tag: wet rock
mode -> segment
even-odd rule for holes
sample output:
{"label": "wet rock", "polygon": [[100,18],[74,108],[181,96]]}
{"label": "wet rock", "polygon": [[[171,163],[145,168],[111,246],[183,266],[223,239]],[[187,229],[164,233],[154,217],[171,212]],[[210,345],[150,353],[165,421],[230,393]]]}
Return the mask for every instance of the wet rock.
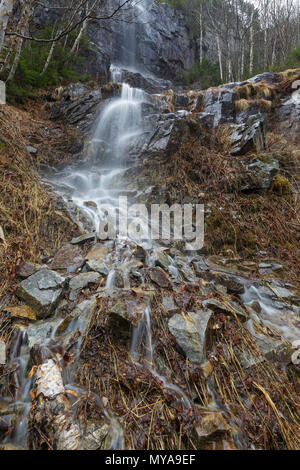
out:
{"label": "wet rock", "polygon": [[80,247],[71,245],[68,244],[60,248],[56,254],[50,266],[53,269],[63,270],[67,270],[70,272],[74,272],[82,266],[84,262],[84,258],[81,251]]}
{"label": "wet rock", "polygon": [[0,365],[2,365],[6,364],[6,345],[4,341],[2,340],[0,340]]}
{"label": "wet rock", "polygon": [[67,315],[64,319],[59,325],[57,329],[57,333],[60,334],[66,331],[71,322],[77,319],[78,323],[77,327],[79,328],[81,332],[85,331],[86,327],[87,327],[93,312],[96,307],[97,303],[96,296],[92,296],[91,298],[85,300],[77,305],[75,309],[71,313]]}
{"label": "wet rock", "polygon": [[162,154],[167,157],[176,152],[180,147],[184,138],[188,137],[190,135],[191,131],[190,123],[186,119],[180,118],[176,118],[176,116],[172,114],[169,118],[163,121],[158,122],[157,127],[153,135],[150,140],[147,150],[147,154],[160,155]]}
{"label": "wet rock", "polygon": [[85,436],[82,443],[83,450],[105,450],[106,448],[105,442],[107,437],[109,433],[109,426],[104,423],[92,422],[88,422],[87,424]]}
{"label": "wet rock", "polygon": [[107,265],[100,259],[91,259],[86,262],[86,265],[89,271],[93,271],[98,273],[104,276],[107,276],[109,272],[109,269]]}
{"label": "wet rock", "polygon": [[265,335],[261,332],[256,331],[255,325],[254,325],[252,320],[250,319],[243,325],[249,332],[252,336],[255,343],[261,354],[260,356],[255,355],[255,356],[248,351],[243,353],[238,354],[240,362],[244,368],[248,368],[265,360],[269,360],[270,362],[277,363],[284,365],[291,363],[293,351],[291,344],[283,340]]}
{"label": "wet rock", "polygon": [[150,268],[149,271],[150,279],[161,288],[168,288],[172,285],[171,284],[170,280],[167,274],[160,268]]}
{"label": "wet rock", "polygon": [[26,305],[21,305],[23,306],[10,307],[6,307],[4,310],[10,314],[11,318],[27,319],[33,321],[37,320],[36,319],[36,314],[32,308]]}
{"label": "wet rock", "polygon": [[76,300],[79,291],[93,284],[99,284],[101,279],[101,277],[99,273],[93,272],[88,272],[86,273],[82,273],[72,278],[69,284],[70,289],[71,291],[69,297],[72,301]]}
{"label": "wet rock", "polygon": [[146,259],[147,254],[146,250],[142,247],[140,246],[136,246],[133,252],[134,257],[142,261],[145,261]]}
{"label": "wet rock", "polygon": [[88,233],[83,235],[79,237],[73,238],[70,242],[71,245],[80,245],[85,243],[91,241],[95,240],[97,238],[97,234],[94,232],[90,232]]}
{"label": "wet rock", "polygon": [[27,334],[29,348],[32,348],[35,344],[40,345],[44,344],[46,340],[50,340],[51,336],[57,325],[57,320],[42,320],[44,321],[39,321],[29,326],[26,331],[26,336]]}
{"label": "wet rock", "polygon": [[201,310],[196,313],[192,312],[185,314],[176,314],[169,320],[168,325],[170,332],[175,338],[177,343],[184,352],[189,360],[194,363],[201,363],[205,361],[205,345],[208,326],[212,313],[206,310]]}
{"label": "wet rock", "polygon": [[106,246],[102,244],[96,244],[88,253],[86,256],[86,258],[88,261],[93,260],[103,260],[107,255],[110,251],[110,249]]}
{"label": "wet rock", "polygon": [[16,290],[16,295],[35,310],[38,318],[48,317],[56,307],[61,297],[63,291],[63,287],[66,279],[54,271],[50,270],[42,270],[23,281],[19,285]]}
{"label": "wet rock", "polygon": [[153,296],[153,291],[144,291],[141,289],[121,289],[115,288],[111,289],[103,288],[101,291],[97,292],[97,298],[106,300],[106,309],[109,319],[108,324],[110,327],[113,335],[117,338],[130,341],[132,326],[137,327],[147,307],[151,303]]}
{"label": "wet rock", "polygon": [[258,114],[249,117],[247,121],[240,124],[236,124],[232,125],[233,132],[231,138],[232,146],[231,155],[236,156],[245,154],[251,151],[254,151],[258,153],[266,149],[267,144],[266,129],[266,120],[264,116],[260,114]]}

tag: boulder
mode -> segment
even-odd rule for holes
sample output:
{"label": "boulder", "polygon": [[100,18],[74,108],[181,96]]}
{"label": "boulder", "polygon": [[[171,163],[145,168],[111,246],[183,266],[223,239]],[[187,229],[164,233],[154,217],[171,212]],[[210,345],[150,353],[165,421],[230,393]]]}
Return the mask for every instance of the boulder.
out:
{"label": "boulder", "polygon": [[69,287],[71,291],[69,297],[71,301],[77,300],[76,299],[79,292],[79,291],[93,284],[99,284],[101,279],[101,277],[99,273],[93,272],[88,272],[86,273],[82,273],[72,278],[69,284]]}
{"label": "boulder", "polygon": [[54,271],[45,269],[39,271],[19,284],[16,290],[16,295],[36,311],[38,317],[43,318],[49,316],[56,307],[61,297],[66,279]]}
{"label": "boulder", "polygon": [[171,333],[175,338],[177,343],[184,352],[187,358],[194,363],[201,363],[205,361],[205,349],[206,337],[209,321],[212,315],[211,311],[201,310],[196,312],[197,313],[192,312],[185,314],[175,314],[169,321],[168,326]]}
{"label": "boulder", "polygon": [[70,272],[74,272],[83,265],[84,261],[84,256],[83,258],[82,252],[79,246],[75,246],[67,244],[59,249],[50,265],[52,269],[57,270],[67,270]]}

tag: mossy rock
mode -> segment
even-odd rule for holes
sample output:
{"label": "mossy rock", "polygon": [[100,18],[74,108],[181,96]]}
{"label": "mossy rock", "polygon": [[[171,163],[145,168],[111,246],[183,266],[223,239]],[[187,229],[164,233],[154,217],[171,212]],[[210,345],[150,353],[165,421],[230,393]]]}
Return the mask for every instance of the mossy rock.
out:
{"label": "mossy rock", "polygon": [[282,174],[277,174],[274,178],[271,185],[271,191],[280,195],[290,195],[292,192],[292,186],[288,179],[281,175]]}

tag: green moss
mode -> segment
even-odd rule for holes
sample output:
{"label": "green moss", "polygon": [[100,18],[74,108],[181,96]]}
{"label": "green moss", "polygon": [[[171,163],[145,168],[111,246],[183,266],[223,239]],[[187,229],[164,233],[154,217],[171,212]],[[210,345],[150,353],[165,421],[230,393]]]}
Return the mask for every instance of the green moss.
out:
{"label": "green moss", "polygon": [[271,191],[278,194],[283,195],[290,195],[292,192],[292,187],[290,182],[285,177],[280,174],[277,174],[274,178],[271,187]]}

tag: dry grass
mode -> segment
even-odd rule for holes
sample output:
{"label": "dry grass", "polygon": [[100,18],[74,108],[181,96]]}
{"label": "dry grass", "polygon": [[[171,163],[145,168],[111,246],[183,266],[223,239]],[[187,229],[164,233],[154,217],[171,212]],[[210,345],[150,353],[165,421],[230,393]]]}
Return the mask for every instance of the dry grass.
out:
{"label": "dry grass", "polygon": [[[9,293],[13,286],[17,266],[25,260],[39,261],[39,255],[49,255],[54,248],[59,246],[61,242],[74,234],[75,227],[67,215],[56,210],[52,198],[42,186],[38,179],[36,170],[39,162],[27,152],[23,135],[32,116],[7,105],[0,107],[0,136],[5,137],[5,143],[2,143],[0,150],[0,182],[1,186],[0,205],[0,226],[4,234],[0,242],[0,273],[1,277],[0,298]],[[51,154],[51,140],[48,138],[48,150]]]}
{"label": "dry grass", "polygon": [[235,101],[235,109],[237,112],[241,112],[249,109],[251,105],[252,101],[244,98],[240,99]]}
{"label": "dry grass", "polygon": [[[154,359],[159,373],[166,376],[169,383],[176,384],[194,404],[189,410],[185,408],[175,391],[167,388],[150,372],[144,358],[140,357],[140,366],[136,365],[130,357],[128,344],[122,342],[119,335],[109,327],[106,304],[105,300],[100,300],[84,339],[77,379],[80,386],[87,391],[80,412],[84,411],[85,420],[103,421],[103,410],[98,407],[91,392],[107,400],[107,411],[119,419],[124,429],[125,448],[150,450],[221,449],[231,447],[265,449],[299,449],[299,418],[296,384],[280,369],[265,360],[247,369],[241,366],[240,356],[262,358],[250,334],[242,326],[234,312],[229,316],[222,314],[214,314],[209,326],[206,349],[209,361],[205,368],[187,361],[178,350],[174,339],[168,330],[168,316],[161,304],[160,295],[158,290],[151,310],[152,334],[155,339]],[[201,294],[201,288],[195,284],[182,287],[181,292],[170,292],[166,295],[175,297],[183,312],[201,308],[201,301],[208,297]],[[195,429],[205,427],[205,422],[215,414],[210,406],[214,403],[214,411],[222,415],[225,425],[223,430],[206,437],[199,437]]]}

